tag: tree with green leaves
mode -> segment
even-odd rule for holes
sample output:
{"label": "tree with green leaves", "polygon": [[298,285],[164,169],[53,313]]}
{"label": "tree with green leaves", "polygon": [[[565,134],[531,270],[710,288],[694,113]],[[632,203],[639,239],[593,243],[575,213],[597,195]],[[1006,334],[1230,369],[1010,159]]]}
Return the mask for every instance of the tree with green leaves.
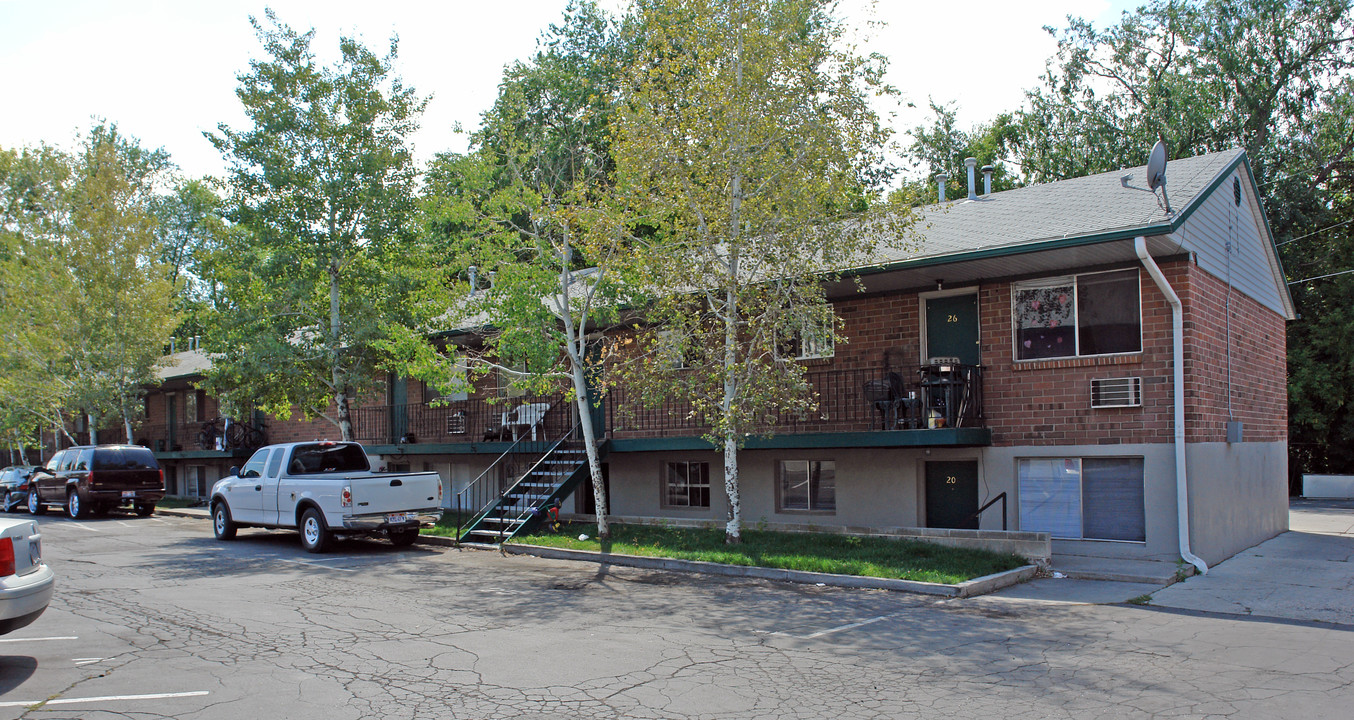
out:
{"label": "tree with green leaves", "polygon": [[158,222],[152,210],[157,184],[172,168],[163,150],[148,150],[110,124],[100,123],[85,136],[76,155],[45,148],[8,155],[5,162],[5,268],[7,364],[6,391],[16,405],[46,425],[61,427],[64,414],[77,411],[87,416],[93,431],[116,418],[129,443],[141,414],[143,386],[154,381],[157,364],[177,319],[170,305],[174,285],[153,251]]}
{"label": "tree with green leaves", "polygon": [[285,418],[295,406],[307,415],[329,418],[346,441],[353,438],[351,403],[362,391],[373,388],[387,327],[411,324],[407,309],[425,266],[413,240],[417,172],[408,143],[426,103],[394,73],[398,42],[393,37],[387,55],[379,56],[351,37],[339,38],[339,59],[331,66],[319,65],[311,48],[314,31],[299,33],[278,20],[270,9],[264,21],[250,19],[267,56],[251,62],[249,71],[239,75],[238,97],[251,124],[241,129],[221,125],[208,137],[229,161],[227,215],[244,232],[228,237],[208,278],[220,291],[208,338],[215,364],[206,382],[239,413],[257,405]]}
{"label": "tree with green leaves", "polygon": [[889,176],[883,155],[890,135],[870,105],[872,96],[892,92],[882,81],[886,61],[878,55],[861,56],[847,42],[833,3],[820,0],[757,0],[713,1],[643,0],[635,4],[636,60],[625,79],[612,135],[620,198],[632,215],[628,225],[652,230],[633,247],[655,300],[644,311],[652,325],[642,341],[653,349],[647,369],[662,381],[643,385],[688,399],[696,417],[710,428],[707,437],[722,453],[729,510],[725,531],[730,544],[742,539],[738,452],[748,435],[767,433],[779,413],[803,411],[815,403],[801,367],[785,354],[794,341],[820,344],[842,339],[823,292],[823,281],[834,271],[856,265],[879,247],[903,243],[906,212],[882,214],[872,223],[864,217],[876,196],[871,191]]}
{"label": "tree with green leaves", "polygon": [[[910,131],[913,141],[906,149],[906,154],[912,161],[915,168],[924,170],[927,179],[943,173],[949,175],[946,198],[964,198],[967,193],[967,170],[963,160],[973,156],[977,161],[977,167],[993,166],[992,191],[999,192],[1019,186],[1019,177],[1007,168],[1007,162],[1011,157],[1018,130],[1010,113],[999,114],[991,123],[978,125],[969,131],[962,130],[957,123],[957,110],[953,104],[938,104],[932,100],[929,107],[935,119],[930,126],[919,126]],[[931,185],[925,180],[918,180],[910,189],[916,198],[932,196]]]}
{"label": "tree with green leaves", "polygon": [[1058,40],[1057,56],[1051,59],[1042,86],[1027,92],[1027,107],[1017,114],[1022,127],[1017,148],[1028,182],[1044,182],[1141,164],[1154,141],[1163,136],[1174,156],[1188,156],[1239,145],[1246,149],[1262,181],[1283,165],[1288,141],[1305,135],[1316,110],[1332,95],[1354,63],[1354,22],[1348,0],[1205,0],[1201,2],[1154,0],[1132,12],[1125,12],[1119,24],[1100,30],[1084,19],[1069,17],[1065,30],[1046,29]]}
{"label": "tree with green leaves", "polygon": [[441,322],[458,327],[472,318],[491,327],[481,348],[462,347],[453,357],[433,346],[425,328],[408,328],[394,350],[407,359],[401,369],[426,380],[455,384],[457,366],[476,376],[491,372],[510,378],[517,388],[548,394],[566,386],[577,410],[597,509],[598,537],[609,537],[603,479],[590,395],[597,381],[600,331],[616,321],[622,301],[634,302],[619,281],[617,257],[625,237],[608,202],[611,166],[608,129],[626,51],[613,20],[592,1],[571,2],[561,25],[551,25],[534,57],[506,69],[498,98],[483,118],[468,156],[441,156],[430,170],[424,207],[430,239],[445,251],[446,266],[457,269],[474,266],[494,283],[487,290],[472,286],[467,275],[445,284],[447,295],[430,294],[436,308],[455,308]]}

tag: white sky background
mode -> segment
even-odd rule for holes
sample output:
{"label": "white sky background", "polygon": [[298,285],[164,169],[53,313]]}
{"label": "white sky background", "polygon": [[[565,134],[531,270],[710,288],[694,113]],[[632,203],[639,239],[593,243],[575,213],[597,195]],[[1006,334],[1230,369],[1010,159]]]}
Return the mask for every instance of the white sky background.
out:
{"label": "white sky background", "polygon": [[[470,131],[495,97],[503,66],[532,54],[541,31],[560,18],[568,0],[424,0],[117,0],[0,0],[0,67],[3,71],[0,147],[12,148],[44,142],[66,146],[97,117],[108,119],[149,147],[164,147],[187,176],[220,174],[225,163],[202,134],[222,122],[236,128],[246,124],[235,95],[236,75],[263,52],[247,19],[272,6],[280,20],[301,31],[314,27],[319,32],[311,47],[324,62],[337,56],[337,35],[351,33],[382,55],[392,34],[399,35],[398,73],[422,95],[433,94],[414,144],[421,162],[444,150],[464,151],[466,140],[451,129],[458,122]],[[1126,0],[1054,0],[942,2],[880,0],[868,14],[869,0],[844,0],[843,11],[871,39],[867,47],[891,57],[891,81],[917,109],[901,108],[893,127],[900,132],[929,121],[927,98],[959,103],[961,128],[1020,106],[1025,88],[1034,86],[1056,44],[1042,26],[1063,27],[1068,13],[1090,18],[1099,28],[1118,20],[1120,11],[1135,4]],[[883,29],[864,26],[870,17],[888,23]],[[603,0],[613,10],[622,0]]]}

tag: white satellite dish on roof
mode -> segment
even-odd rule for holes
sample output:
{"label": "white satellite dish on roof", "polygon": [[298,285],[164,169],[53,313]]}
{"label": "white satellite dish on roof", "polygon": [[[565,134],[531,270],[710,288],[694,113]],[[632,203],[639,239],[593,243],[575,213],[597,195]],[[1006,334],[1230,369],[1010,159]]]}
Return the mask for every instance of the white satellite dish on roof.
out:
{"label": "white satellite dish on roof", "polygon": [[1169,204],[1169,200],[1166,194],[1166,178],[1167,154],[1164,138],[1160,138],[1151,150],[1146,169],[1148,187],[1155,193],[1159,188],[1161,192],[1163,208],[1168,215],[1172,212]]}
{"label": "white satellite dish on roof", "polygon": [[1165,141],[1159,139],[1151,150],[1146,169],[1148,187],[1154,191],[1165,184],[1165,174],[1167,161]]}

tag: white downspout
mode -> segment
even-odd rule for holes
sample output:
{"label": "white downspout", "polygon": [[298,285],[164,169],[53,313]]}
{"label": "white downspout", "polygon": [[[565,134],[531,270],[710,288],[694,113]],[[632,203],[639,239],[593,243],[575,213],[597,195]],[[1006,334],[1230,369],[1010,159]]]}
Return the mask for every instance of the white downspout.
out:
{"label": "white downspout", "polygon": [[1157,286],[1167,298],[1172,314],[1174,438],[1179,541],[1179,548],[1182,558],[1193,565],[1204,575],[1208,572],[1208,565],[1190,551],[1190,541],[1188,491],[1185,436],[1183,350],[1183,317],[1182,304],[1178,296],[1171,287],[1155,262],[1147,251],[1145,237],[1139,236],[1134,239],[1134,250]]}

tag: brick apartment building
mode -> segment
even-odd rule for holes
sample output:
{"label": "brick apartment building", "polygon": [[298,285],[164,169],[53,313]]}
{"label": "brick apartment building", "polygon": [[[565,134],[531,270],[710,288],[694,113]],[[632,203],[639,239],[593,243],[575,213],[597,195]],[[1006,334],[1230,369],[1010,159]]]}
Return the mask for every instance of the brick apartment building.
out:
{"label": "brick apartment building", "polygon": [[[865,290],[845,281],[827,292],[849,343],[803,347],[800,359],[821,403],[813,417],[783,417],[769,437],[751,437],[740,457],[743,517],[750,525],[906,534],[913,528],[1048,532],[1054,553],[1216,563],[1287,528],[1285,324],[1295,314],[1246,156],[1237,149],[1170,162],[1169,202],[1147,189],[1144,167],[954,200],[922,208],[920,247],[854,273]],[[387,467],[439,471],[448,485],[447,503],[467,502],[480,484],[502,487],[515,481],[503,454],[567,429],[572,407],[560,398],[501,398],[490,386],[432,407],[423,383],[391,378],[386,395],[354,411],[358,438]],[[601,400],[609,510],[617,519],[720,524],[726,514],[721,459],[678,405],[646,408],[622,387]],[[201,447],[196,429],[214,415],[215,403],[190,387],[206,359],[191,352],[178,354],[149,398],[145,435],[180,495],[201,496],[229,464],[240,464],[248,450]],[[269,441],[336,436],[327,423],[260,419]],[[566,511],[591,513],[590,488],[556,487]]]}

